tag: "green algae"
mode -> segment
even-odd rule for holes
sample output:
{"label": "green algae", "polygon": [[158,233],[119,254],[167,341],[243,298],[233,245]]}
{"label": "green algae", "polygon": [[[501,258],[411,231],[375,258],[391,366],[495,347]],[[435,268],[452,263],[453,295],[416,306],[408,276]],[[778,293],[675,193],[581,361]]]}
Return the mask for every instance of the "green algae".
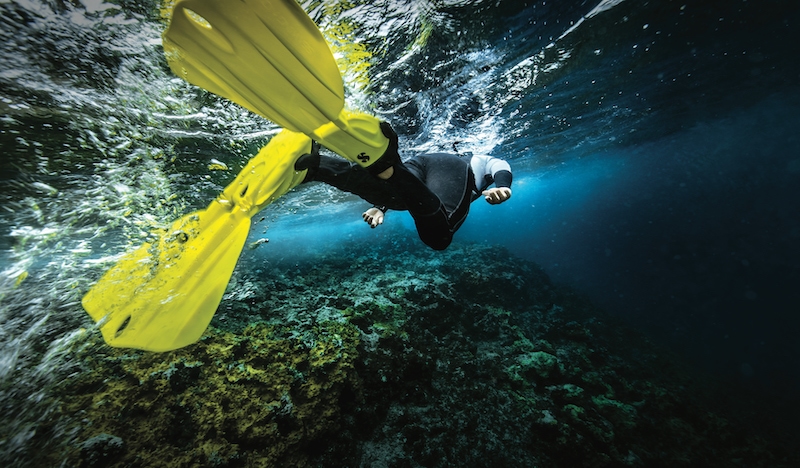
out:
{"label": "green algae", "polygon": [[[292,465],[304,464],[307,457],[302,451],[316,440],[336,430],[340,418],[339,401],[343,393],[354,392],[357,385],[354,372],[359,335],[353,326],[338,321],[317,324],[314,343],[280,337],[274,327],[262,324],[250,325],[239,334],[210,329],[196,345],[168,353],[154,353],[88,348],[81,356],[90,370],[64,384],[64,391],[70,395],[63,401],[62,412],[82,415],[77,440],[88,440],[101,434],[109,434],[124,441],[125,449],[114,460],[104,460],[104,466],[275,466],[285,463]],[[73,465],[84,463],[94,454],[85,450],[66,453]]]}

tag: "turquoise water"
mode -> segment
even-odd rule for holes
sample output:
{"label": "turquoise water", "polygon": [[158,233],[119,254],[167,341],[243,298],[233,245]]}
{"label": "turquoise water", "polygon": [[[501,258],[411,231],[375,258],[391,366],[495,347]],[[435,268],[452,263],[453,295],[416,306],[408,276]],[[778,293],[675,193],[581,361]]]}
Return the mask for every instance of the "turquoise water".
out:
{"label": "turquoise water", "polygon": [[[350,89],[348,104],[390,120],[400,135],[403,155],[457,148],[507,159],[515,171],[512,201],[494,208],[478,200],[455,241],[506,247],[513,255],[540,265],[554,283],[570,287],[691,363],[695,368],[738,388],[797,402],[800,264],[798,202],[800,198],[800,64],[800,5],[791,1],[702,1],[434,2],[360,2],[353,8],[337,14],[313,1],[302,4],[322,27],[350,19],[355,27],[350,39],[365,44],[373,54],[369,87]],[[13,438],[3,440],[4,448],[24,446],[42,412],[29,402],[46,397],[49,385],[78,365],[65,350],[90,323],[78,301],[115,257],[146,239],[147,231],[208,203],[277,130],[272,124],[172,77],[162,55],[157,2],[55,2],[28,0],[0,2],[2,53],[0,57],[0,207],[0,387]],[[385,225],[372,231],[359,219],[366,203],[318,184],[299,188],[262,212],[247,242],[270,241],[243,253],[237,274],[247,275],[273,264],[301,263],[321,253],[347,247],[357,256],[360,245],[414,239],[409,215],[390,211]],[[209,170],[212,159],[225,163],[227,171]],[[399,255],[407,246],[397,243],[384,255]]]}

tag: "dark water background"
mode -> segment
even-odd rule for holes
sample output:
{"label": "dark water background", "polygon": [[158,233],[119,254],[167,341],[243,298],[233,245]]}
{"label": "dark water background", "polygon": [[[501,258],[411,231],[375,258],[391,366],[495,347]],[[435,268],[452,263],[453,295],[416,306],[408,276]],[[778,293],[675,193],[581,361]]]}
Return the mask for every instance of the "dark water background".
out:
{"label": "dark water background", "polygon": [[[515,171],[514,197],[508,204],[492,208],[479,201],[456,239],[503,245],[518,256],[540,263],[555,282],[576,288],[612,314],[624,318],[708,373],[756,395],[796,402],[800,383],[800,208],[800,3],[793,1],[688,1],[436,2],[384,0],[340,10],[311,1],[303,4],[323,29],[345,21],[355,27],[349,37],[372,52],[369,86],[351,89],[349,103],[393,122],[406,154],[453,149],[486,153],[509,160]],[[49,369],[71,367],[62,347],[89,322],[78,301],[113,256],[142,241],[145,232],[211,200],[276,129],[272,125],[171,76],[160,46],[161,23],[157,2],[32,1],[1,2],[0,107],[0,377],[4,407],[23,444],[34,409],[19,407],[19,401],[36,401],[54,375]],[[390,213],[386,225],[372,232],[359,221],[364,203],[321,186],[298,189],[265,211],[250,240],[269,234],[268,246],[243,253],[242,269],[299,257],[334,244],[367,242],[413,226],[406,214]],[[229,171],[209,170],[212,158],[228,165]]]}
{"label": "dark water background", "polygon": [[[798,202],[800,198],[800,154],[798,106],[798,5],[790,2],[624,2],[589,19],[547,48],[592,3],[533,4],[504,19],[488,41],[502,45],[503,64],[530,56],[530,51],[570,50],[563,66],[513,96],[497,114],[504,119],[502,139],[491,154],[510,158],[523,182],[494,230],[492,215],[472,220],[463,234],[507,245],[514,253],[540,263],[556,281],[575,286],[611,312],[632,320],[703,368],[744,385],[797,394],[800,372],[796,337],[800,329],[800,263]],[[507,88],[519,86],[522,74],[513,68],[502,92],[488,98],[481,108],[509,98]],[[443,51],[454,47],[446,39]]]}
{"label": "dark water background", "polygon": [[555,281],[576,287],[610,312],[626,318],[703,369],[743,387],[795,398],[800,384],[800,348],[794,338],[800,331],[800,216],[800,144],[796,132],[800,125],[800,68],[797,63],[799,6],[792,2],[653,2],[539,2],[441,8],[426,47],[414,60],[397,60],[407,52],[390,46],[402,41],[389,36],[374,99],[415,151],[447,149],[452,142],[510,160],[516,171],[515,201],[494,209],[474,203],[472,216],[460,233],[461,238],[506,245],[513,253],[541,264]]}

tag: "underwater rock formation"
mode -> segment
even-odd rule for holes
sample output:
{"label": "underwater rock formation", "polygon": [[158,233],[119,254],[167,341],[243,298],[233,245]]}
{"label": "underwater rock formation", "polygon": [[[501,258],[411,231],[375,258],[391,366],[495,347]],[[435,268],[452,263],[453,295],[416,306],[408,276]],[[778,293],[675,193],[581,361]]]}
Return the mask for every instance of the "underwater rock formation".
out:
{"label": "underwater rock formation", "polygon": [[53,465],[64,459],[70,466],[586,466],[793,466],[799,459],[778,441],[749,432],[735,420],[715,409],[708,395],[716,394],[687,373],[667,355],[638,335],[602,314],[576,294],[554,287],[539,268],[492,246],[454,244],[446,253],[415,249],[412,237],[362,250],[355,259],[349,251],[325,252],[312,260],[269,265],[269,273],[246,267],[237,272],[212,325],[199,343],[174,352],[157,354],[107,348],[93,331],[76,351],[84,368],[61,384],[58,424],[72,429],[72,442],[48,456]]}
{"label": "underwater rock formation", "polygon": [[[242,466],[292,466],[306,464],[319,439],[335,428],[339,417],[340,398],[356,384],[354,366],[358,336],[357,328],[344,322],[326,322],[315,325],[313,341],[281,336],[281,330],[262,324],[248,326],[238,334],[210,329],[198,344],[173,352],[159,353],[104,349],[98,341],[79,351],[88,371],[64,383],[62,410],[65,414],[82,416],[78,438],[89,437],[79,446],[80,451],[68,450],[66,456],[72,466]],[[114,451],[101,441],[111,437],[115,438]]]}

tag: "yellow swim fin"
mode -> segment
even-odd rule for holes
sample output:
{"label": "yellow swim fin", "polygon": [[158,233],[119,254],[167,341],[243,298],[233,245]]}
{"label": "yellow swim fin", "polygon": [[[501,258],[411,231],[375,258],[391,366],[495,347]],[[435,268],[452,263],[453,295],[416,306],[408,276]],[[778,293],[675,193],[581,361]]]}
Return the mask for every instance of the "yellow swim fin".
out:
{"label": "yellow swim fin", "polygon": [[294,171],[294,161],[311,150],[311,138],[348,159],[367,168],[380,159],[389,146],[389,139],[381,132],[379,120],[370,115],[345,111],[343,85],[334,59],[320,32],[295,0],[179,0],[175,3],[170,24],[163,37],[165,54],[172,70],[187,81],[228,99],[277,123],[286,129],[271,140],[214,202],[205,209],[178,219],[171,228],[158,234],[158,239],[127,254],[100,279],[83,298],[83,307],[98,324],[108,345],[163,352],[197,342],[214,315],[248,234],[251,216],[302,181],[306,171]]}
{"label": "yellow swim fin", "polygon": [[314,23],[295,0],[178,0],[174,6],[170,23],[163,36],[165,54],[173,72],[193,84],[232,101],[274,122],[284,128],[303,133],[340,155],[367,168],[383,155],[389,144],[388,138],[381,132],[378,119],[370,115],[345,111],[343,82],[334,58],[324,38]]}
{"label": "yellow swim fin", "polygon": [[237,177],[206,209],[185,216],[174,222],[169,229],[159,233],[156,241],[142,245],[119,260],[90,290],[82,300],[83,307],[98,324],[105,341],[112,346],[157,351],[173,350],[196,342],[209,324],[218,306],[248,235],[252,216],[302,181],[306,171],[294,171],[294,163],[303,154],[311,152],[311,140],[303,134],[282,130],[248,164]]}

